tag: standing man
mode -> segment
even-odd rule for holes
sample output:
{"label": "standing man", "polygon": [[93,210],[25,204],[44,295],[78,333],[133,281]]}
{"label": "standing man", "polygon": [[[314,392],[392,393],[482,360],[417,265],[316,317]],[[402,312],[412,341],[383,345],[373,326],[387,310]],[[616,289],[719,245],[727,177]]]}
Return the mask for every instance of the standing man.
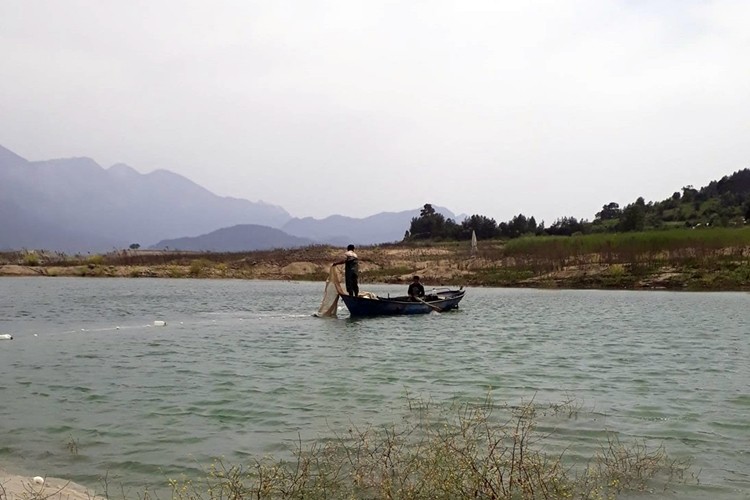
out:
{"label": "standing man", "polygon": [[420,277],[416,275],[413,278],[413,282],[409,285],[408,290],[408,295],[412,301],[417,301],[425,295],[424,287],[420,282]]}
{"label": "standing man", "polygon": [[359,291],[358,284],[358,256],[354,251],[355,247],[351,244],[347,246],[347,250],[344,255],[344,259],[333,264],[334,266],[344,264],[345,266],[345,282],[347,293],[351,296],[357,296]]}

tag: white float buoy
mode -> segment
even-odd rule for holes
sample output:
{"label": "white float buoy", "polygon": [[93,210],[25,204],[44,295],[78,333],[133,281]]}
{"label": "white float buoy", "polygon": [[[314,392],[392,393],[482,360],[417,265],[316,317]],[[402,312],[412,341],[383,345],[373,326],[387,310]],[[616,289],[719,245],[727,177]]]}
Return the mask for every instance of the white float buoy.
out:
{"label": "white float buoy", "polygon": [[153,326],[166,326],[166,321],[159,320],[155,320],[153,323]]}
{"label": "white float buoy", "polygon": [[13,336],[9,334],[0,334],[0,340],[12,340],[13,338]]}
{"label": "white float buoy", "polygon": [[37,484],[44,484],[44,478],[40,476],[37,476],[33,478],[33,481]]}

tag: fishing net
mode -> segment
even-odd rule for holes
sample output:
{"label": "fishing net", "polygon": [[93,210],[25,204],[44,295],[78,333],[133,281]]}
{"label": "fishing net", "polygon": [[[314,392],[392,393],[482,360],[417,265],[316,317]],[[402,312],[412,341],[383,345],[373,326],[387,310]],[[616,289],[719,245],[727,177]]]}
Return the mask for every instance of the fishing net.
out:
{"label": "fishing net", "polygon": [[339,294],[345,293],[340,283],[340,276],[338,271],[335,266],[331,266],[327,280],[322,301],[319,309],[315,316],[324,317],[336,316]]}

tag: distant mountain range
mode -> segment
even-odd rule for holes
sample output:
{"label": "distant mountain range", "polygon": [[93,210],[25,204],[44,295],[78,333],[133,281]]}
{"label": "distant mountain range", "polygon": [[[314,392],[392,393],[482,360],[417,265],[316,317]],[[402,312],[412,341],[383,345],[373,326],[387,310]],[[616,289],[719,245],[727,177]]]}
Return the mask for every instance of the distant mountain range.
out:
{"label": "distant mountain range", "polygon": [[[70,253],[103,252],[125,248],[135,243],[144,248],[151,247],[224,251],[250,250],[302,246],[312,243],[349,244],[371,244],[401,240],[413,217],[418,216],[420,209],[398,212],[384,212],[361,219],[334,215],[321,220],[310,218],[293,218],[280,206],[234,198],[218,196],[184,177],[166,170],[142,174],[123,163],[104,168],[91,159],[84,157],[31,162],[0,145],[0,250],[23,249],[44,249]],[[447,217],[456,218],[449,210],[435,207]]]}
{"label": "distant mountain range", "polygon": [[[282,226],[282,230],[292,235],[332,244],[343,245],[351,243],[365,245],[398,241],[402,240],[405,232],[409,229],[412,218],[420,215],[421,207],[413,210],[397,212],[383,212],[360,219],[335,215],[323,219],[305,218],[292,218]],[[436,211],[447,217],[455,220],[456,216],[448,209],[441,207],[434,207]]]}
{"label": "distant mountain range", "polygon": [[249,225],[238,225],[227,228],[223,228],[197,237],[187,237],[160,241],[151,247],[157,249],[174,249],[190,251],[237,252],[255,249],[294,248],[314,244],[314,240],[292,236],[278,229],[265,226],[248,224]]}

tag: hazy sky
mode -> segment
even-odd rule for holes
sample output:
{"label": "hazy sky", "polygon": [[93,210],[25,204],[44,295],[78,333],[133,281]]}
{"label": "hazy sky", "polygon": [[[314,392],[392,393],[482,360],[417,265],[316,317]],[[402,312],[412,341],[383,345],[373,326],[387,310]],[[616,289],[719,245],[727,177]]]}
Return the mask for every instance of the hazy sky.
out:
{"label": "hazy sky", "polygon": [[520,212],[551,224],[560,215],[590,218],[610,200],[625,205],[641,195],[648,201],[664,199],[686,184],[698,186],[750,165],[750,0],[420,1],[70,1],[0,0],[0,144],[31,160],[88,155],[106,167],[122,161],[144,173],[161,168],[175,171],[219,194],[279,204],[295,216],[323,217],[335,213],[357,217],[415,208],[429,202],[462,213],[480,213],[504,222]]}

